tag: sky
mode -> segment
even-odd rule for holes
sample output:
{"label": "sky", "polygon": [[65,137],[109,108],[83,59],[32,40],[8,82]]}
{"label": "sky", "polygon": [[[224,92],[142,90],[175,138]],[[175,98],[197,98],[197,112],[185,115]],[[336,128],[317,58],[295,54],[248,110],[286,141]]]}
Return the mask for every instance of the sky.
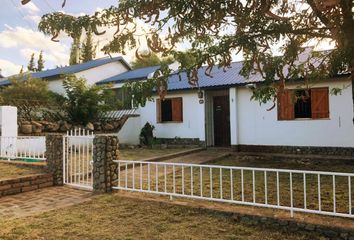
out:
{"label": "sky", "polygon": [[[117,5],[117,0],[67,0],[65,8],[61,8],[62,0],[33,0],[27,5],[21,5],[21,0],[1,0],[0,15],[0,67],[2,70],[2,75],[7,76],[18,73],[23,65],[25,70],[32,53],[36,53],[37,60],[39,52],[43,50],[46,70],[58,66],[68,65],[68,63],[71,41],[67,36],[61,36],[59,43],[51,41],[49,36],[46,36],[38,31],[37,27],[42,15],[56,11],[63,11],[67,13],[76,15],[91,14],[100,9],[113,5]],[[96,39],[101,47],[108,41],[104,39]],[[130,62],[131,53],[126,59]],[[97,57],[103,56],[103,53],[98,53]]]}

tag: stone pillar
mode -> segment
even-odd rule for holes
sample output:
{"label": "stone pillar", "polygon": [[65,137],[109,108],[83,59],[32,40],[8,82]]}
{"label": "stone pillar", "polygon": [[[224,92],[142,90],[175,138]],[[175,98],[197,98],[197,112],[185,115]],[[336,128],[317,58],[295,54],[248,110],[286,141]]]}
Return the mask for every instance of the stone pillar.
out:
{"label": "stone pillar", "polygon": [[52,173],[53,177],[53,182],[54,186],[59,186],[63,185],[63,136],[60,134],[50,134],[46,135],[46,153],[47,165],[47,169],[49,173]]}
{"label": "stone pillar", "polygon": [[104,193],[112,191],[113,182],[117,179],[117,165],[112,161],[118,159],[118,140],[117,136],[95,136],[93,144],[94,144],[93,151],[93,191],[97,193]]}

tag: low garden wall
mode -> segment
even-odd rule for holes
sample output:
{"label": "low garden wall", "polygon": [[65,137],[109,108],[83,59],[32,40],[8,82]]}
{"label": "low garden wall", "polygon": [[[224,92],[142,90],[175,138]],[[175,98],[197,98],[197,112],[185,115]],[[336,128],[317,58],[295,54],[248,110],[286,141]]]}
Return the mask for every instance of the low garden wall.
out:
{"label": "low garden wall", "polygon": [[38,174],[27,176],[11,179],[0,180],[0,197],[8,195],[17,194],[19,193],[31,191],[43,188],[53,186],[53,178],[52,174],[44,173],[46,174]]}

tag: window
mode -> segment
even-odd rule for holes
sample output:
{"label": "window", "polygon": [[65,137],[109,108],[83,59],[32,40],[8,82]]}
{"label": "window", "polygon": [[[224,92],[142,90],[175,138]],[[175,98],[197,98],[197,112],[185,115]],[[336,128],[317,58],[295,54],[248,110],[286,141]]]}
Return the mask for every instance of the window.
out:
{"label": "window", "polygon": [[157,113],[157,121],[158,123],[165,122],[182,122],[183,120],[183,115],[182,98],[169,98],[163,100],[157,99],[156,103]]}
{"label": "window", "polygon": [[116,88],[118,89],[114,89],[115,93],[115,94],[117,98],[121,104],[122,109],[131,109],[132,107],[131,101],[131,97],[129,93],[128,89],[124,88]]}
{"label": "window", "polygon": [[294,117],[297,118],[310,118],[312,117],[311,110],[311,90],[305,91],[307,90],[296,90],[295,92]]}
{"label": "window", "polygon": [[281,93],[278,94],[278,120],[289,120],[301,118],[310,118],[314,119],[329,118],[329,92],[327,87],[323,88],[313,88],[309,90],[285,90]]}

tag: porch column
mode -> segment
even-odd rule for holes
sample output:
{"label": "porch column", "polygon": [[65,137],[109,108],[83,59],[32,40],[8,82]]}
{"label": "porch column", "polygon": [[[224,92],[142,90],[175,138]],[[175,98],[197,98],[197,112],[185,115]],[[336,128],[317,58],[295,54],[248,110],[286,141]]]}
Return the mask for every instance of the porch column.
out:
{"label": "porch column", "polygon": [[238,138],[238,121],[237,94],[237,90],[235,87],[229,89],[229,93],[230,111],[230,127],[231,145],[232,147],[237,148],[238,143],[239,145]]}

